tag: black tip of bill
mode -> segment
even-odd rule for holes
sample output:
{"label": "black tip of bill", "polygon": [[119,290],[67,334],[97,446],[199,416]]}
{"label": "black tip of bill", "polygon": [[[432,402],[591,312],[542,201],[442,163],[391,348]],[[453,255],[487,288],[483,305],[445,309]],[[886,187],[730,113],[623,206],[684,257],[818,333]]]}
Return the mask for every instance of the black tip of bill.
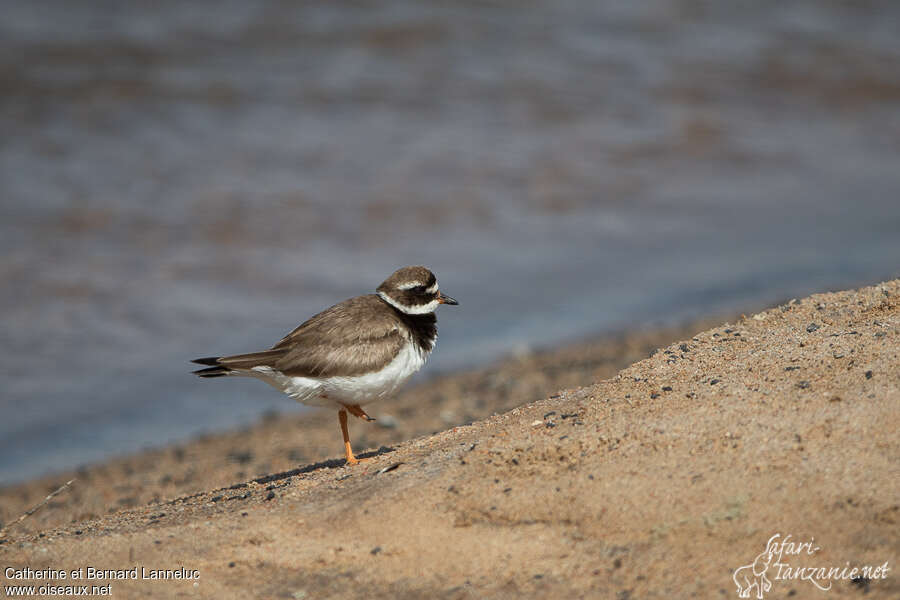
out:
{"label": "black tip of bill", "polygon": [[440,304],[455,305],[460,304],[454,299],[444,294],[439,292],[438,296],[438,300]]}

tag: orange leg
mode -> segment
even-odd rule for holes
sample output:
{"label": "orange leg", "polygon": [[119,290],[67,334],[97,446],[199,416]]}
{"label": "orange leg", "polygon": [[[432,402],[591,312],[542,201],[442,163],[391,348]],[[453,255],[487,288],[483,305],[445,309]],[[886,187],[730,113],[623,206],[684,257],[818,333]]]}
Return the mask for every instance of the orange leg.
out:
{"label": "orange leg", "polygon": [[343,408],[339,410],[339,420],[342,432],[346,455],[346,461],[348,465],[354,465],[361,461],[354,456],[351,447],[347,423],[347,411]]}
{"label": "orange leg", "polygon": [[345,405],[346,410],[351,414],[357,417],[365,420],[369,422],[375,421],[377,419],[372,418],[358,405]]}

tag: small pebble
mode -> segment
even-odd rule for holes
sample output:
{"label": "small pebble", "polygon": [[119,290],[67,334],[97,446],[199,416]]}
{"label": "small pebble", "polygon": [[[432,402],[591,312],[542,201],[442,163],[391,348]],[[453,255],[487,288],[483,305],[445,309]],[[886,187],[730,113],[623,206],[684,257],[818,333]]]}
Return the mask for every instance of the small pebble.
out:
{"label": "small pebble", "polygon": [[811,323],[807,326],[806,330],[809,334],[819,329],[819,326],[815,323]]}
{"label": "small pebble", "polygon": [[395,470],[404,463],[402,462],[398,462],[383,468],[376,472],[377,475],[383,474]]}
{"label": "small pebble", "polygon": [[380,427],[387,429],[395,429],[398,425],[397,421],[395,417],[389,414],[383,414],[378,417],[376,424]]}

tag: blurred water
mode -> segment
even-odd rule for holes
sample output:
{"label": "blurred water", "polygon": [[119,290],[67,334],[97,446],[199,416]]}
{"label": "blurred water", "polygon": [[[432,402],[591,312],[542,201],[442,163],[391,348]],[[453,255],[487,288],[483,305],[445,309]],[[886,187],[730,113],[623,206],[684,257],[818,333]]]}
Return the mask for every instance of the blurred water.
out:
{"label": "blurred water", "polygon": [[0,402],[0,483],[251,421],[264,410],[294,410],[291,401],[256,381],[199,381],[188,374],[190,357],[265,348],[303,319],[340,299],[371,291],[393,268],[426,263],[462,306],[440,312],[441,341],[426,372],[440,372],[493,358],[522,345],[542,345],[619,328],[671,322],[706,312],[750,308],[794,296],[889,278],[900,274],[900,4],[892,2],[530,2],[81,2],[3,2],[0,24],[0,251],[0,327],[4,348]]}

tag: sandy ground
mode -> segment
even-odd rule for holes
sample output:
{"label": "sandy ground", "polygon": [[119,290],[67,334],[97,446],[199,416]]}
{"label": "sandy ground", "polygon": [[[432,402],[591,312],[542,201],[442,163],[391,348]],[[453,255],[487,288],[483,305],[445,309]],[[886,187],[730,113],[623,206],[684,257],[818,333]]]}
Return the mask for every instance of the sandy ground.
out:
{"label": "sandy ground", "polygon": [[[342,465],[336,416],[329,413],[302,418],[273,417],[255,427],[80,470],[75,484],[29,519],[11,527],[0,548],[0,565],[22,569],[132,568],[197,570],[195,580],[86,580],[87,585],[109,584],[112,597],[420,598],[542,597],[661,598],[738,598],[734,570],[757,561],[766,578],[746,580],[772,584],[765,598],[897,598],[900,587],[896,566],[900,553],[900,280],[860,290],[813,296],[695,334],[685,330],[637,334],[509,360],[482,371],[444,378],[415,387],[376,410],[381,425],[350,424],[358,447],[371,447],[371,459],[354,468]],[[62,475],[0,490],[0,517],[8,523],[71,475]],[[829,582],[787,579],[785,569],[885,565],[889,570]],[[775,534],[811,545],[800,554],[765,554],[767,542]],[[81,585],[56,579],[54,585]]]}

